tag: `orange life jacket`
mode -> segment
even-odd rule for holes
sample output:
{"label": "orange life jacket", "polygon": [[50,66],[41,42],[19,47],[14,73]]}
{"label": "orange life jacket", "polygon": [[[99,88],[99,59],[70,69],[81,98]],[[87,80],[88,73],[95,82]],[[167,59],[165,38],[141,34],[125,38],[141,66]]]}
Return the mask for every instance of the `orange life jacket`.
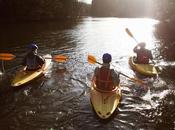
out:
{"label": "orange life jacket", "polygon": [[111,70],[105,67],[101,67],[97,73],[95,82],[97,87],[98,88],[104,90],[113,90],[115,88],[114,85],[112,78],[111,71]]}

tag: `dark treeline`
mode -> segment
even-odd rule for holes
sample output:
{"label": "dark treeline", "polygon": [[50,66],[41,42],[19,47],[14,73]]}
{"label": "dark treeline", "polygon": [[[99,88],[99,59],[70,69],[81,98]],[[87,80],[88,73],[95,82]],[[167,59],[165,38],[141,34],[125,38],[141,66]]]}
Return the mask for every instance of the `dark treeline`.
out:
{"label": "dark treeline", "polygon": [[158,12],[157,14],[160,20],[160,22],[157,26],[156,32],[155,33],[157,37],[157,38],[161,40],[161,42],[160,46],[159,51],[162,57],[167,60],[174,61],[175,59],[175,26],[175,0],[162,0],[161,2],[157,2]]}
{"label": "dark treeline", "polygon": [[161,19],[166,19],[170,17],[171,17],[171,20],[174,20],[175,6],[175,0],[131,0],[92,0],[92,5],[90,5],[80,2],[77,1],[79,0],[0,0],[0,13],[1,21],[3,20],[16,21],[21,20],[25,21],[58,19],[73,18],[86,15],[98,16],[98,17],[102,16],[103,17],[109,16],[120,17],[149,17]]}
{"label": "dark treeline", "polygon": [[84,4],[86,3],[79,2],[76,0],[0,0],[0,13],[1,21],[13,21],[11,22],[18,21],[30,21],[47,20],[64,19],[69,18],[73,18],[84,15],[88,15],[90,10],[90,5]]}
{"label": "dark treeline", "polygon": [[[152,2],[152,0],[132,0],[132,3],[131,0],[93,0],[92,3],[92,15],[95,16],[108,16],[125,17],[140,17],[152,15],[151,12],[150,7],[148,10],[147,5],[148,1]],[[151,3],[150,6],[152,6]]]}
{"label": "dark treeline", "polygon": [[174,15],[175,11],[175,0],[93,0],[92,3],[92,15],[95,16],[107,16],[126,17],[145,17],[145,16],[154,18],[163,19],[168,17]]}
{"label": "dark treeline", "polygon": [[149,17],[159,19],[161,20],[170,19],[170,21],[175,21],[175,0],[92,0],[92,15],[95,16],[100,16],[104,17],[108,16],[121,17]]}
{"label": "dark treeline", "polygon": [[174,60],[170,57],[175,57],[175,36],[174,38],[175,30],[175,0],[92,0],[92,5],[90,5],[80,2],[77,0],[0,0],[0,22],[8,22],[39,21],[60,20],[75,19],[81,16],[85,16],[90,15],[100,17],[112,17],[110,16],[117,17],[149,17],[159,19],[161,22],[157,26],[156,34],[158,38],[162,40],[162,43],[160,51],[167,59]]}

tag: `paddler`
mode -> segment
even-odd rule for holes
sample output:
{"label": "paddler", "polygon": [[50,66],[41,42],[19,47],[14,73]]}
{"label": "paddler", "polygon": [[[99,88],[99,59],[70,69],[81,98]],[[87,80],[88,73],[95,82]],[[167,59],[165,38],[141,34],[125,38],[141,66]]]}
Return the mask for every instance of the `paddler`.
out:
{"label": "paddler", "polygon": [[113,70],[115,69],[110,69],[110,63],[112,59],[112,56],[110,54],[106,53],[104,53],[102,59],[103,59],[103,63],[101,67],[100,68],[98,67],[95,68],[94,75],[95,85],[96,83],[97,88],[104,90],[112,90],[117,86],[118,86],[120,81],[119,77],[119,73],[117,73]]}
{"label": "paddler", "polygon": [[38,47],[34,41],[33,43],[32,43],[28,46],[28,50],[29,50],[27,54],[23,60],[22,64],[23,66],[27,66],[26,70],[32,71],[40,69],[45,62],[45,60],[40,56],[39,56],[37,52],[38,48]]}
{"label": "paddler", "polygon": [[142,42],[138,44],[133,50],[136,54],[137,55],[135,61],[137,64],[149,64],[149,61],[154,59],[153,58],[151,51],[145,48],[146,44],[145,42]]}

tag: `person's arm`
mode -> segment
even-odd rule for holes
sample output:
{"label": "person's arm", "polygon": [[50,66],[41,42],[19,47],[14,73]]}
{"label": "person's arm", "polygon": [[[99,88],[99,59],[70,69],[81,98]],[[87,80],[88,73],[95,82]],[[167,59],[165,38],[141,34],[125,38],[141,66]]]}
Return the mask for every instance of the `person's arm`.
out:
{"label": "person's arm", "polygon": [[99,73],[99,67],[96,67],[94,71],[94,75],[96,78],[98,71]]}
{"label": "person's arm", "polygon": [[133,50],[135,53],[137,50],[137,46],[135,46]]}
{"label": "person's arm", "polygon": [[21,65],[26,66],[27,65],[26,60],[26,56],[25,56],[21,63]]}
{"label": "person's arm", "polygon": [[22,67],[20,67],[20,72],[24,71],[26,67],[27,63],[26,65],[26,55],[25,57],[22,61],[21,63]]}
{"label": "person's arm", "polygon": [[93,74],[92,80],[95,80],[98,72],[99,71],[99,67],[96,67],[94,71],[94,76]]}
{"label": "person's arm", "polygon": [[41,66],[45,63],[45,59],[40,56],[37,56],[37,61],[38,61],[40,66]]}
{"label": "person's arm", "polygon": [[137,53],[139,45],[138,45],[134,47],[133,51],[136,53]]}
{"label": "person's arm", "polygon": [[119,85],[120,82],[119,73],[115,72],[113,68],[111,71],[114,85],[116,86]]}

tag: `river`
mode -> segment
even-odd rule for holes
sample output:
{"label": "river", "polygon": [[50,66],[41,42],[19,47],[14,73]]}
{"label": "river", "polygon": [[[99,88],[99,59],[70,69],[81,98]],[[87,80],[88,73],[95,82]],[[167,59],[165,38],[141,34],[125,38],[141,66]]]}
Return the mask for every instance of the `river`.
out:
{"label": "river", "polygon": [[[87,57],[89,54],[95,56],[100,63],[101,61],[101,56],[107,52],[112,54],[112,64],[115,69],[131,77],[136,77],[135,73],[131,70],[128,64],[128,58],[133,54],[132,50],[137,43],[125,32],[125,28],[129,28],[139,42],[143,41],[147,43],[147,48],[151,49],[154,57],[159,55],[158,48],[161,40],[155,37],[156,24],[160,22],[154,19],[142,18],[93,18],[89,17],[73,22],[68,21],[63,23],[59,22],[37,23],[1,24],[0,37],[0,52],[5,52],[12,53],[18,56],[23,56],[29,43],[33,41],[37,42],[39,48],[38,52],[42,55],[49,54],[55,55],[60,54],[67,56],[69,60],[64,63],[60,63],[53,61],[46,75],[31,82],[17,89],[13,89],[10,85],[11,81],[15,75],[20,66],[21,59],[17,58],[11,61],[4,62],[4,67],[6,72],[0,78],[0,129],[5,130],[96,130],[156,130],[160,129],[164,130],[175,129],[175,105],[174,86],[175,84],[174,79],[165,75],[154,78],[145,78],[146,85],[141,85],[126,78],[127,77],[120,76],[122,91],[122,99],[118,109],[118,113],[109,121],[103,122],[97,118],[92,109],[89,99],[90,81],[93,75],[93,71],[98,65],[88,64]],[[166,63],[164,60],[159,61],[155,58],[155,61]]]}

